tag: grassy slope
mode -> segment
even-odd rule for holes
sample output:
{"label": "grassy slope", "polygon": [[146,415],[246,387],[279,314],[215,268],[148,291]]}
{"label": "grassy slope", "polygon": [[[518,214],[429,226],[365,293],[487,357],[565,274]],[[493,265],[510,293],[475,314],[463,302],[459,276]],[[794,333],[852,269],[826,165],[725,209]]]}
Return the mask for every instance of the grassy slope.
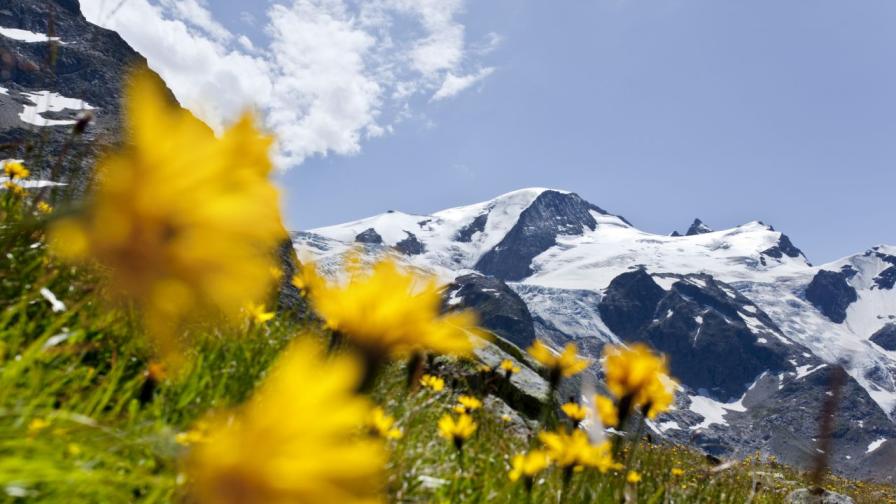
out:
{"label": "grassy slope", "polygon": [[[177,463],[187,449],[175,442],[175,437],[211,409],[228,407],[246,398],[277,354],[300,327],[278,320],[265,327],[194,331],[190,365],[155,388],[145,374],[152,357],[144,344],[133,314],[103,305],[92,291],[96,282],[85,272],[64,267],[47,258],[38,233],[23,233],[5,225],[0,231],[0,241],[8,252],[0,260],[0,501],[83,502],[171,501],[183,496],[185,485]],[[436,420],[452,405],[456,394],[469,391],[461,379],[446,379],[455,386],[439,394],[405,391],[404,370],[396,364],[383,375],[372,396],[397,418],[405,434],[402,440],[390,442],[392,453],[386,484],[390,500],[408,502],[525,502],[523,487],[506,479],[510,456],[530,445],[526,430],[506,423],[488,409],[476,413],[481,428],[465,447],[463,461],[451,446],[436,435]],[[716,473],[701,455],[673,446],[640,447],[636,467],[645,477],[632,494],[640,502],[746,502],[756,487],[752,502],[780,502],[789,490],[807,485],[803,474],[773,463],[745,462]],[[566,492],[566,502],[619,502],[626,487],[620,475],[576,474]],[[896,501],[893,488],[831,478],[827,486],[868,503]],[[532,502],[555,502],[562,489],[560,474],[549,471],[536,483]],[[68,305],[66,311],[54,312],[39,291],[46,286]],[[685,469],[684,476],[672,477],[672,467]]]}

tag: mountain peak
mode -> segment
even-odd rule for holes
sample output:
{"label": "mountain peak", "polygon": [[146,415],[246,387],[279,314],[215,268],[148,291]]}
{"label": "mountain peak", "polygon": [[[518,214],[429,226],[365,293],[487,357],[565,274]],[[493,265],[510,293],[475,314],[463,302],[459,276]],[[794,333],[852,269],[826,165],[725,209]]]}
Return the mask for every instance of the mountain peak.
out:
{"label": "mountain peak", "polygon": [[692,236],[696,235],[710,233],[714,231],[702,222],[700,218],[695,218],[695,219],[685,234],[687,236]]}

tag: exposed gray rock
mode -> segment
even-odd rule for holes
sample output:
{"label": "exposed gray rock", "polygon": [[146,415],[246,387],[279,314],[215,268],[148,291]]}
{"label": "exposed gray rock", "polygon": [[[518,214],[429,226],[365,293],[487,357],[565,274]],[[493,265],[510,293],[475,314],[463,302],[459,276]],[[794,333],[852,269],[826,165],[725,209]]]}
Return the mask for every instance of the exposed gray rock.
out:
{"label": "exposed gray rock", "polygon": [[472,241],[472,236],[479,232],[483,232],[488,218],[488,213],[484,213],[479,215],[469,224],[460,229],[455,237],[456,241],[468,243]]}
{"label": "exposed gray rock", "polygon": [[381,236],[373,228],[369,228],[358,234],[355,238],[355,242],[359,243],[368,244],[382,244],[383,240]]}
{"label": "exposed gray rock", "polygon": [[691,236],[713,232],[713,230],[707,226],[698,218],[696,218],[686,232],[684,236]]}
{"label": "exposed gray rock", "polygon": [[824,270],[819,270],[806,289],[806,299],[833,322],[842,323],[846,318],[846,308],[858,299],[856,290],[850,286],[844,273]]}
{"label": "exposed gray rock", "polygon": [[582,235],[586,229],[593,230],[598,224],[590,212],[608,213],[573,193],[563,193],[551,190],[545,190],[520,215],[518,221],[497,245],[483,255],[475,265],[477,271],[508,281],[520,280],[532,274],[531,261],[538,255],[556,244],[557,237],[563,235]]}
{"label": "exposed gray rock", "polygon": [[422,244],[412,232],[405,231],[407,237],[403,240],[397,243],[394,248],[403,254],[411,256],[421,254],[425,252],[425,247],[423,243]]}
{"label": "exposed gray rock", "polygon": [[870,338],[870,340],[886,350],[892,351],[896,351],[896,323],[889,323],[873,334]]}
{"label": "exposed gray rock", "polygon": [[446,290],[446,309],[473,308],[480,316],[480,326],[493,332],[521,348],[526,348],[532,344],[535,338],[535,333],[532,317],[525,302],[501,280],[476,274],[469,274],[457,278]]}
{"label": "exposed gray rock", "polygon": [[854,500],[848,496],[825,490],[818,491],[802,488],[793,491],[787,496],[785,502],[788,504],[854,504]]}

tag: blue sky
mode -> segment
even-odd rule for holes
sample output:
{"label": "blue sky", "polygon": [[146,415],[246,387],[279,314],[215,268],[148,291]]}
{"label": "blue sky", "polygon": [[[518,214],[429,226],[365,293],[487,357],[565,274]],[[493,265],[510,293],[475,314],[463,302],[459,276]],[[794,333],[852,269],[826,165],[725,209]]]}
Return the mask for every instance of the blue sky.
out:
{"label": "blue sky", "polygon": [[[271,106],[272,130],[293,140],[281,174],[288,224],[294,228],[309,228],[363,217],[392,208],[420,214],[478,201],[528,185],[570,189],[605,209],[625,216],[641,229],[662,233],[685,229],[695,216],[717,229],[760,219],[787,233],[813,262],[821,263],[883,243],[896,243],[892,196],[896,182],[896,4],[887,0],[855,2],[820,0],[693,0],[544,2],[532,0],[442,0],[425,7],[402,0],[384,0],[376,22],[361,21],[364,5],[342,0],[302,0],[270,2],[197,1],[230,35],[217,38],[223,56],[239,51],[265,69],[265,61],[293,67],[294,47],[309,55],[320,49],[326,59],[298,59],[295,72],[245,69],[250,74],[270,73]],[[164,21],[185,23],[193,36],[214,39],[215,27],[192,25],[188,12],[176,13],[166,1],[130,0],[156,6]],[[460,52],[428,52],[434,59],[407,64],[410,51],[459,31],[463,39],[441,47]],[[122,21],[116,28],[143,53],[153,52],[152,33],[142,36]],[[344,62],[339,71],[358,62],[361,85],[350,85],[327,63],[333,58]],[[147,53],[169,82],[177,80],[177,66]],[[244,102],[229,98],[212,116],[224,121]],[[205,98],[209,93],[185,83],[175,94]],[[266,96],[248,82],[234,85],[248,96]],[[279,3],[283,27],[272,29],[271,8]],[[276,119],[277,112],[295,103],[303,103],[296,113]],[[317,26],[332,26],[335,19],[348,29],[315,31]],[[240,49],[239,35],[250,38],[253,50]],[[297,39],[293,31],[318,34],[313,40]],[[323,77],[311,83],[296,77],[312,73]],[[341,59],[340,47],[360,57]],[[322,22],[289,28],[311,18]],[[344,129],[355,132],[349,138],[335,134]],[[340,92],[330,94],[329,78]],[[305,120],[325,110],[320,120]]]}

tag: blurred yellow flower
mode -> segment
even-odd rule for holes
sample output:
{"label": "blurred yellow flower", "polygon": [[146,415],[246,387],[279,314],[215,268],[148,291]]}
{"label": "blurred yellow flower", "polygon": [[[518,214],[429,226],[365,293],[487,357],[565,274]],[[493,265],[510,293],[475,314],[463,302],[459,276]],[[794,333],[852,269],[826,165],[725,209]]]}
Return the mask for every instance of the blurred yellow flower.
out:
{"label": "blurred yellow flower", "polygon": [[444,379],[436,376],[425,374],[420,378],[420,383],[423,387],[428,388],[436,392],[441,392],[444,388],[445,384]]}
{"label": "blurred yellow flower", "polygon": [[516,454],[513,458],[511,463],[512,467],[509,473],[509,479],[514,482],[518,481],[521,477],[529,480],[547,468],[550,463],[549,455],[544,451],[535,449],[527,453]]}
{"label": "blurred yellow flower", "polygon": [[470,413],[481,408],[482,404],[481,400],[475,397],[467,395],[460,395],[458,398],[458,405],[455,410],[460,413]]}
{"label": "blurred yellow flower", "polygon": [[509,359],[505,359],[500,362],[499,368],[505,372],[507,376],[517,373],[522,369]]}
{"label": "blurred yellow flower", "polygon": [[10,180],[26,178],[30,175],[29,171],[21,162],[17,161],[5,161],[3,169],[4,173]]}
{"label": "blurred yellow flower", "polygon": [[586,418],[587,414],[586,408],[579,404],[571,402],[562,405],[561,409],[567,417],[577,424],[581,422]]}
{"label": "blurred yellow flower", "polygon": [[365,399],[353,394],[361,375],[361,366],[346,354],[326,358],[323,348],[308,337],[300,337],[280,359],[259,389],[234,415],[213,420],[206,443],[195,445],[187,466],[193,479],[195,496],[200,503],[362,503],[381,502],[382,478],[386,456],[381,441],[359,434],[370,413],[371,407]]}
{"label": "blurred yellow flower", "polygon": [[50,242],[56,254],[71,260],[95,260],[107,269],[112,287],[141,303],[148,331],[168,350],[172,350],[174,330],[190,315],[200,312],[222,313],[237,322],[243,305],[260,302],[270,291],[269,267],[276,266],[274,249],[287,236],[281,222],[278,192],[269,179],[271,138],[261,134],[248,114],[219,137],[191,113],[175,105],[161,80],[149,71],[135,72],[126,89],[126,147],[106,155],[97,163],[97,183],[83,213],[58,221],[50,230]]}
{"label": "blurred yellow flower", "polygon": [[680,468],[675,467],[671,469],[671,475],[676,477],[684,475],[684,470]]}
{"label": "blurred yellow flower", "polygon": [[573,343],[569,343],[565,346],[563,351],[558,355],[553,352],[543,343],[539,340],[535,340],[532,346],[528,349],[528,353],[537,361],[548,370],[550,378],[550,382],[553,387],[558,384],[561,377],[567,378],[580,373],[586,369],[590,362],[586,359],[579,357],[576,345]]}
{"label": "blurred yellow flower", "polygon": [[640,474],[636,471],[631,470],[627,473],[626,477],[626,481],[631,484],[636,484],[640,482],[642,478]]}
{"label": "blurred yellow flower", "polygon": [[49,427],[50,423],[46,420],[42,418],[35,418],[28,424],[27,428],[27,432],[29,437],[33,437],[48,427]]}
{"label": "blurred yellow flower", "polygon": [[619,413],[612,399],[602,395],[596,395],[594,398],[596,412],[601,421],[602,425],[606,427],[617,427],[619,422]]}
{"label": "blurred yellow flower", "polygon": [[21,197],[25,195],[26,193],[25,189],[21,186],[10,180],[8,180],[3,183],[3,187],[13,196]]}
{"label": "blurred yellow flower", "polygon": [[396,420],[391,416],[386,414],[382,407],[376,407],[371,412],[369,420],[369,426],[372,433],[384,439],[399,439],[403,436],[403,432],[394,426]]}
{"label": "blurred yellow flower", "polygon": [[258,325],[262,325],[276,317],[274,312],[268,312],[263,304],[256,304],[252,303],[246,306],[246,311],[251,321]]}
{"label": "blurred yellow flower", "polygon": [[53,207],[44,201],[41,201],[37,203],[36,208],[39,213],[44,214],[48,214],[52,213],[53,209]]}
{"label": "blurred yellow flower", "polygon": [[208,439],[209,424],[205,421],[199,421],[194,426],[194,427],[187,431],[178,433],[175,436],[175,442],[180,445],[187,446],[206,442]]}
{"label": "blurred yellow flower", "polygon": [[457,448],[461,449],[464,441],[470,438],[475,432],[478,426],[468,414],[461,414],[456,418],[449,414],[445,414],[439,419],[438,426],[440,436],[454,443]]}
{"label": "blurred yellow flower", "polygon": [[544,445],[550,457],[558,467],[569,470],[579,467],[592,467],[603,473],[620,466],[612,460],[611,446],[608,441],[597,444],[592,444],[586,433],[577,429],[570,432],[563,431],[555,432],[539,432],[539,438]]}
{"label": "blurred yellow flower", "polygon": [[329,283],[317,274],[313,264],[305,265],[293,283],[306,292],[314,309],[332,330],[339,334],[373,360],[380,360],[390,357],[402,358],[417,351],[431,351],[442,354],[469,355],[475,343],[471,336],[485,337],[485,333],[476,327],[477,318],[472,311],[461,311],[441,314],[441,292],[434,278],[401,269],[394,260],[387,258],[368,268],[357,265],[347,268],[348,280],[344,283]]}
{"label": "blurred yellow flower", "polygon": [[648,346],[637,342],[628,349],[611,345],[605,346],[603,351],[605,380],[607,386],[620,403],[629,403],[632,407],[643,408],[648,418],[655,418],[658,414],[667,410],[674,400],[675,384],[668,376],[665,360],[652,352]]}
{"label": "blurred yellow flower", "polygon": [[512,417],[510,415],[506,414],[505,414],[501,416],[502,423],[503,422],[508,423],[512,421]]}

